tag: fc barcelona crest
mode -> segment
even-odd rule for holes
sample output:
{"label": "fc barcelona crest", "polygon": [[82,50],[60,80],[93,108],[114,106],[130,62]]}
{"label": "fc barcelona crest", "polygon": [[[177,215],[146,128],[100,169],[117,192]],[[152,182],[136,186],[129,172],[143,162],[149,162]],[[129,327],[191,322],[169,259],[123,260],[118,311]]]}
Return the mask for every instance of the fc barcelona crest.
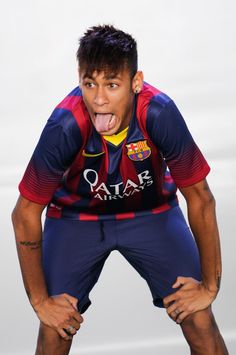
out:
{"label": "fc barcelona crest", "polygon": [[144,141],[140,141],[133,143],[131,143],[126,145],[127,149],[127,154],[130,159],[134,161],[142,161],[150,156],[151,152],[151,148],[148,146],[147,141],[148,140],[142,140]]}

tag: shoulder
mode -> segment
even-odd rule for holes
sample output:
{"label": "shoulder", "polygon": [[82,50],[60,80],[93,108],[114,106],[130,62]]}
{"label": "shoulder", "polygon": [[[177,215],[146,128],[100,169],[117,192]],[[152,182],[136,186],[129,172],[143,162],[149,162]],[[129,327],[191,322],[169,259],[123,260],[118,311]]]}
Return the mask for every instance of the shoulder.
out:
{"label": "shoulder", "polygon": [[161,111],[165,110],[166,109],[170,106],[173,101],[169,96],[160,90],[149,84],[145,82],[141,91],[138,97],[137,110],[137,114],[143,123],[146,123],[147,120],[152,120],[157,118]]}
{"label": "shoulder", "polygon": [[83,134],[89,129],[91,124],[87,110],[85,106],[80,88],[77,86],[56,106],[51,115],[48,122],[49,124],[58,125],[62,127],[65,132],[70,132],[71,129],[77,129],[81,130]]}
{"label": "shoulder", "polygon": [[138,102],[140,113],[144,113],[143,112],[147,113],[148,110],[154,109],[159,111],[166,107],[172,100],[169,96],[157,88],[156,88],[148,83],[144,82],[144,84],[142,90],[139,95]]}
{"label": "shoulder", "polygon": [[137,109],[137,116],[139,120],[141,125],[144,129],[148,129],[148,130],[152,128],[153,124],[157,125],[160,117],[160,113],[167,112],[170,106],[173,102],[171,98],[166,94],[160,90],[149,84],[145,82],[143,86],[142,90],[138,96]]}
{"label": "shoulder", "polygon": [[73,89],[70,93],[66,95],[64,99],[58,104],[56,108],[59,108],[72,112],[76,111],[77,108],[82,105],[82,94],[80,89],[78,85],[77,87]]}

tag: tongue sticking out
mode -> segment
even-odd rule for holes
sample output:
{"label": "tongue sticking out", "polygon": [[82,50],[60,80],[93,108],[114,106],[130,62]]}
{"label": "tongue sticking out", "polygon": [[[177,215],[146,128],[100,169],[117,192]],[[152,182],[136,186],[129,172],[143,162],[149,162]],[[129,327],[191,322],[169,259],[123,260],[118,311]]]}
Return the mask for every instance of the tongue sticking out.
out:
{"label": "tongue sticking out", "polygon": [[96,114],[95,117],[95,126],[96,130],[100,133],[100,132],[104,132],[108,131],[114,127],[116,122],[115,118],[113,114]]}

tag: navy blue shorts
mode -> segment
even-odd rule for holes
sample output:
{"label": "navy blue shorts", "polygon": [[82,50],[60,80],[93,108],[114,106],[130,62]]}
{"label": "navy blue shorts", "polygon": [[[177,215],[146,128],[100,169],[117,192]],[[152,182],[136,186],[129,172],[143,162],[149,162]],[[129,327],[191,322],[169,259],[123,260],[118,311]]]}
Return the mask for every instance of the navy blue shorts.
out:
{"label": "navy blue shorts", "polygon": [[118,250],[146,281],[150,289],[154,305],[163,308],[163,298],[176,291],[171,287],[178,276],[192,277],[200,281],[201,277],[199,255],[194,239],[179,207],[175,207],[163,213],[139,217],[135,219],[99,221],[86,221],[46,218],[44,229],[43,246],[43,266],[49,295],[54,295],[66,293],[78,298],[78,309],[80,313],[84,313],[91,303],[89,294],[98,279],[104,264],[111,251]]}

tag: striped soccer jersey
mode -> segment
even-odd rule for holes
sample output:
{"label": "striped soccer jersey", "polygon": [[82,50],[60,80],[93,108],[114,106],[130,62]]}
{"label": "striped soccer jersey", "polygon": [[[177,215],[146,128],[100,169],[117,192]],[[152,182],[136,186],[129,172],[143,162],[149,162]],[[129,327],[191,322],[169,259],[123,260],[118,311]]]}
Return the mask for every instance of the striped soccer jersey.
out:
{"label": "striped soccer jersey", "polygon": [[171,98],[157,89],[144,82],[142,90],[135,98],[131,120],[128,128],[118,134],[109,137],[100,135],[94,128],[83,100],[81,89],[77,87],[55,108],[42,133],[19,187],[20,192],[25,198],[40,204],[47,205],[47,217],[87,220],[132,218],[136,216],[152,213],[159,213],[178,205],[176,193],[177,187],[184,187],[192,185],[205,178],[210,170],[209,166],[193,139],[180,112]]}

